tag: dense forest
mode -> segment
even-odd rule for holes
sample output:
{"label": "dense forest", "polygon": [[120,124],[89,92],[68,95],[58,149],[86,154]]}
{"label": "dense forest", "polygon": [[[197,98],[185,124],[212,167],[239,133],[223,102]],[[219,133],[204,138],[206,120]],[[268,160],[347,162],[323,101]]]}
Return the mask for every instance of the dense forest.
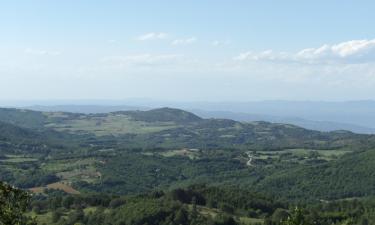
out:
{"label": "dense forest", "polygon": [[0,224],[45,224],[68,225],[80,224],[105,225],[125,224],[134,225],[154,224],[173,225],[191,225],[195,224],[222,225],[260,224],[271,225],[308,225],[319,224],[323,225],[340,224],[371,224],[375,217],[375,199],[371,198],[362,199],[344,200],[312,204],[291,205],[284,202],[276,201],[269,197],[259,193],[247,190],[230,187],[217,187],[202,185],[191,186],[183,189],[176,189],[167,192],[161,191],[155,191],[142,194],[124,196],[101,194],[92,194],[70,195],[61,191],[49,190],[43,195],[37,195],[32,197],[25,192],[1,183],[0,188],[1,215]]}

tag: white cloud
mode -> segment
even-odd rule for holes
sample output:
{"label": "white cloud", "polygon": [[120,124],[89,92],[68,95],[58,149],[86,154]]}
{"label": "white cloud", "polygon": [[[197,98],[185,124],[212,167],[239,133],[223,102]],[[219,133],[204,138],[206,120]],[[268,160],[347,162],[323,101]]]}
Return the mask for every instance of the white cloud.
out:
{"label": "white cloud", "polygon": [[371,40],[354,40],[340,43],[332,45],[324,45],[317,48],[306,48],[294,53],[279,52],[275,52],[271,50],[260,52],[245,52],[240,54],[234,58],[234,60],[241,61],[249,60],[254,61],[260,61],[258,60],[266,61],[283,62],[290,61],[288,62],[309,63],[356,63],[375,62],[375,39]]}
{"label": "white cloud", "polygon": [[56,56],[61,54],[61,52],[57,51],[52,51],[42,50],[30,48],[27,48],[23,51],[27,54],[36,55],[41,55],[41,56],[45,55],[52,56]]}
{"label": "white cloud", "polygon": [[375,39],[371,40],[354,40],[340,43],[333,45],[324,45],[318,48],[314,48],[304,49],[297,53],[296,57],[300,59],[315,59],[338,60],[348,60],[356,62],[359,61],[363,61],[374,60],[375,52]]}
{"label": "white cloud", "polygon": [[332,46],[332,51],[342,57],[347,57],[353,55],[362,55],[370,53],[370,51],[374,52],[375,48],[375,39],[371,40],[358,40],[345,42]]}
{"label": "white cloud", "polygon": [[159,32],[158,33],[154,32],[149,32],[151,33],[148,33],[141,35],[138,37],[137,36],[137,40],[141,41],[156,40],[166,39],[168,36],[168,34],[167,33]]}
{"label": "white cloud", "polygon": [[172,42],[172,45],[186,45],[191,44],[197,41],[197,38],[195,37],[189,37],[191,38],[181,39],[177,39]]}

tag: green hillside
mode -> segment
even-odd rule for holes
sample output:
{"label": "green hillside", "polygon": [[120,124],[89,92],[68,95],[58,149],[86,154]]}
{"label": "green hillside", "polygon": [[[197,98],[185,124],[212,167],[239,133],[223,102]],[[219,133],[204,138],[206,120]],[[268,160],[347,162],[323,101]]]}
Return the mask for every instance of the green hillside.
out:
{"label": "green hillside", "polygon": [[337,160],[328,162],[322,164],[303,166],[287,170],[276,172],[271,176],[267,177],[258,184],[260,189],[284,198],[285,199],[307,199],[313,196],[318,199],[326,200],[339,199],[358,197],[371,196],[375,195],[375,149],[366,151],[344,155],[343,157]]}
{"label": "green hillside", "polygon": [[115,112],[114,114],[118,115],[119,114],[129,115],[132,119],[139,121],[152,122],[165,122],[186,123],[192,123],[201,121],[202,119],[192,113],[183,110],[171,108],[158,108],[160,109],[155,109],[147,111],[131,111]]}
{"label": "green hillside", "polygon": [[[43,113],[13,109],[0,109],[0,180],[30,191],[36,194],[36,201],[51,198],[56,194],[84,196],[95,195],[104,193],[111,196],[141,196],[146,193],[171,193],[194,186],[196,191],[182,191],[182,200],[170,199],[171,194],[163,194],[161,198],[137,197],[121,207],[112,210],[107,204],[105,210],[90,202],[82,206],[84,213],[68,207],[60,213],[66,224],[77,213],[88,222],[96,219],[89,212],[93,210],[105,220],[109,209],[111,217],[128,224],[140,220],[140,224],[156,215],[160,225],[183,215],[191,216],[192,203],[191,194],[198,193],[196,200],[203,196],[208,202],[196,204],[202,221],[220,222],[224,217],[240,224],[248,224],[271,221],[293,211],[285,205],[301,204],[306,208],[308,216],[312,216],[310,210],[317,204],[333,204],[337,201],[363,201],[375,195],[375,166],[375,139],[373,135],[362,135],[344,131],[328,132],[313,131],[290,125],[264,122],[241,123],[233,120],[217,119],[202,119],[188,112],[176,109],[164,108],[148,111],[128,111],[103,114],[82,114],[58,112]],[[349,222],[350,214],[344,213],[337,217],[337,210],[342,206],[333,205],[321,219],[329,224],[331,220]],[[48,224],[53,219],[50,208],[35,213]],[[131,212],[132,209],[146,212],[142,218]],[[363,210],[354,219],[369,217]],[[238,188],[242,193],[235,193],[229,188]],[[270,198],[255,201],[264,194]],[[210,184],[209,192],[201,184]],[[252,195],[253,201],[242,202]],[[275,207],[276,201],[284,202]],[[364,207],[369,207],[368,203],[363,203]],[[347,203],[353,208],[358,206]],[[188,224],[193,223],[190,217]],[[253,191],[259,194],[253,196]]]}

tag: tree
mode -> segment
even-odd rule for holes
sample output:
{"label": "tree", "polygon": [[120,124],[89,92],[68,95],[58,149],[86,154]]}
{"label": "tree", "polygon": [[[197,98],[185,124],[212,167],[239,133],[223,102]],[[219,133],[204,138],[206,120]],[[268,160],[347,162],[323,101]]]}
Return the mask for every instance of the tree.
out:
{"label": "tree", "polygon": [[52,214],[52,222],[56,223],[57,222],[59,221],[63,214],[63,213],[62,209],[57,209],[53,211]]}
{"label": "tree", "polygon": [[176,213],[174,220],[175,223],[178,224],[186,224],[188,221],[188,219],[186,211],[182,210],[184,209],[179,209]]}
{"label": "tree", "polygon": [[304,215],[302,211],[302,210],[297,207],[296,207],[294,211],[291,216],[288,217],[285,221],[281,221],[281,224],[284,225],[310,225],[309,221],[306,220]]}
{"label": "tree", "polygon": [[13,187],[2,182],[0,182],[0,225],[32,225],[36,224],[34,220],[30,218],[25,216],[24,214],[28,206],[30,199],[30,195],[26,192],[19,189]]}
{"label": "tree", "polygon": [[81,222],[83,222],[83,221],[85,217],[84,211],[82,209],[78,209],[74,211],[69,214],[68,219],[67,219],[69,224],[73,224]]}
{"label": "tree", "polygon": [[192,210],[191,217],[193,220],[197,218],[198,214],[196,202],[196,199],[197,198],[193,197],[192,202]]}
{"label": "tree", "polygon": [[216,220],[214,224],[217,225],[238,225],[238,224],[234,219],[233,217],[225,214],[220,214],[214,219]]}
{"label": "tree", "polygon": [[271,217],[271,221],[275,224],[277,224],[281,221],[283,221],[287,220],[290,215],[285,209],[277,208],[274,212]]}

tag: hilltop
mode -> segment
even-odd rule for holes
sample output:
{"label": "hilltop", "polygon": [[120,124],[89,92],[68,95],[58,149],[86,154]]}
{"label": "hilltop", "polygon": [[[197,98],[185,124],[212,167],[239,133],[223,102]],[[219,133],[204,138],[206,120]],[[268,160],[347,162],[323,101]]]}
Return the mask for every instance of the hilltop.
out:
{"label": "hilltop", "polygon": [[153,110],[143,111],[126,111],[114,112],[113,114],[117,115],[121,114],[125,115],[129,115],[132,119],[139,121],[150,122],[164,122],[187,123],[199,122],[203,119],[199,117],[192,113],[183,110],[165,107],[166,108],[151,109]]}

